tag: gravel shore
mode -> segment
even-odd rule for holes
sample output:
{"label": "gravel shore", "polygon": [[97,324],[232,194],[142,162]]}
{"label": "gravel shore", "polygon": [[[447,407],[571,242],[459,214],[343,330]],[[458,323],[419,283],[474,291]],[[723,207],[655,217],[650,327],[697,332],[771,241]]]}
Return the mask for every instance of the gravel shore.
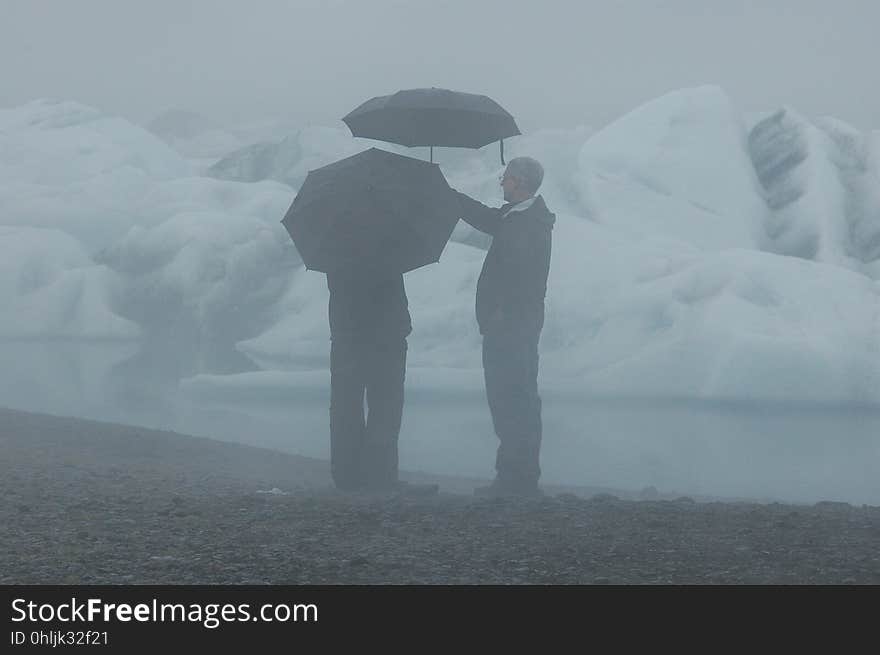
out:
{"label": "gravel shore", "polygon": [[[140,428],[0,409],[0,493],[0,584],[753,584],[880,584],[880,508],[823,502],[810,506],[770,503],[723,502],[659,497],[648,500],[586,489],[549,489],[544,500],[524,501],[475,499],[469,492],[481,481],[434,477],[444,492],[433,498],[351,497],[332,491],[327,462],[247,446]],[[411,480],[432,478],[409,474]]]}

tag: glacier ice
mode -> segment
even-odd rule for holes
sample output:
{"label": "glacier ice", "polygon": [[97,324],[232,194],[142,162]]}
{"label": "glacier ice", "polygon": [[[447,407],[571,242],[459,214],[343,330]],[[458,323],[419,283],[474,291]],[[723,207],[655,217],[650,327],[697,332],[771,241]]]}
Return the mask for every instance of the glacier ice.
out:
{"label": "glacier ice", "polygon": [[[595,133],[588,128],[541,130],[507,142],[507,155],[532,154],[545,163],[544,197],[558,215],[542,349],[544,383],[577,394],[877,403],[880,392],[877,369],[880,232],[880,138],[827,118],[812,122],[787,108],[745,121],[721,89],[710,86],[676,91],[648,103]],[[246,356],[258,370],[240,374],[252,385],[262,376],[322,370],[329,350],[324,277],[304,270],[280,221],[307,170],[373,145],[336,127],[305,127],[282,135],[266,127],[270,139],[241,143],[242,135],[256,133],[200,123],[166,126],[164,138],[194,140],[224,131],[230,148],[203,176],[189,153],[179,154],[149,131],[74,102],[37,101],[0,112],[0,247],[4,255],[2,338],[142,339],[160,349],[178,340],[176,354],[191,358],[180,373],[195,376],[219,372],[199,351],[208,344]],[[414,371],[448,371],[450,385],[466,384],[479,369],[479,337],[473,317],[473,293],[487,242],[461,223],[439,263],[406,275],[414,326],[409,357]],[[486,202],[499,204],[497,148],[434,153],[450,184]],[[427,373],[413,376],[412,384],[436,385]]]}

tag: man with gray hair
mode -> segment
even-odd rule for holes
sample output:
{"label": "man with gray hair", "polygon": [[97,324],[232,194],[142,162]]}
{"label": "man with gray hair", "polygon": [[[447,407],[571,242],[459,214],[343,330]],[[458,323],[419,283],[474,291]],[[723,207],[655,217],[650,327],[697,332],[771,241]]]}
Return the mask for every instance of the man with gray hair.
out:
{"label": "man with gray hair", "polygon": [[483,362],[486,394],[496,433],[500,441],[496,459],[496,477],[492,485],[477,490],[477,495],[498,496],[537,496],[541,494],[537,483],[540,476],[539,455],[542,434],[541,403],[537,387],[538,361],[538,343],[544,320],[544,306],[551,251],[551,233],[555,218],[537,191],[543,181],[543,169],[540,163],[530,157],[518,157],[510,161],[500,180],[505,203],[501,208],[491,208],[457,191],[462,220],[493,237],[481,271],[476,290],[476,317],[483,340]]}

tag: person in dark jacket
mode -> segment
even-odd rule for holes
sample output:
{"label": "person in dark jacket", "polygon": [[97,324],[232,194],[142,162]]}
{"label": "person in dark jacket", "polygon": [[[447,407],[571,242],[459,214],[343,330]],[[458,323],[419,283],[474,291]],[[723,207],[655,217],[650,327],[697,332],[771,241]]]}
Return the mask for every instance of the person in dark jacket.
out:
{"label": "person in dark jacket", "polygon": [[[330,406],[331,474],[336,487],[347,492],[394,492],[414,494],[431,494],[437,491],[437,485],[411,485],[398,480],[398,441],[402,420],[407,344],[406,339],[412,328],[406,293],[402,274],[371,273],[358,269],[327,274],[329,300],[331,397]],[[368,409],[366,418],[364,412],[365,396]]]}
{"label": "person in dark jacket", "polygon": [[540,195],[535,195],[543,179],[543,167],[533,158],[519,157],[510,161],[500,181],[506,203],[500,208],[492,208],[456,191],[461,206],[461,218],[475,228],[491,235],[492,241],[484,261],[476,292],[476,317],[483,340],[483,362],[486,394],[499,444],[496,460],[496,478],[490,487],[476,490],[482,495],[539,495],[539,454],[542,435],[541,404],[537,386],[538,364],[538,344],[544,321],[544,306],[551,255],[551,232],[556,219]]}
{"label": "person in dark jacket", "polygon": [[[329,302],[331,395],[330,406],[331,474],[337,488],[347,491],[390,488],[397,482],[397,443],[401,423],[407,346],[406,339],[412,328],[402,275],[376,277],[354,271],[328,273]],[[369,409],[368,416],[364,415],[365,394]]]}

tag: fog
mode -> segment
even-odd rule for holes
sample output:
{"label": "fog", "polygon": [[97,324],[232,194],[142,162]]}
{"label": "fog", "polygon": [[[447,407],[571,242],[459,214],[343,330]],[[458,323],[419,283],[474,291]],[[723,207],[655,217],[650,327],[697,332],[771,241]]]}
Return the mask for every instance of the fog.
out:
{"label": "fog", "polygon": [[[326,297],[324,276],[303,270],[279,221],[308,170],[369,146],[352,138],[338,119],[367,98],[405,88],[434,86],[487,94],[513,113],[524,135],[507,143],[509,155],[537,155],[548,171],[541,191],[558,216],[542,350],[543,482],[708,497],[880,504],[880,137],[880,89],[875,85],[880,4],[866,0],[748,2],[741,0],[466,2],[462,0],[289,1],[157,0],[153,2],[0,0],[0,113],[0,176],[0,406],[175,430],[323,458],[329,457]],[[413,321],[400,456],[406,470],[490,479],[497,445],[483,391],[472,294],[484,253],[457,231],[439,263],[406,276]],[[437,154],[449,183],[488,203],[499,203],[497,148]],[[196,112],[223,128],[168,143],[140,128],[171,108]],[[751,128],[763,118],[791,140],[750,142]],[[762,158],[791,166],[759,179]],[[270,125],[262,134],[242,125]]]}
{"label": "fog", "polygon": [[810,116],[831,115],[863,129],[880,127],[880,89],[876,86],[876,26],[880,21],[880,5],[870,0],[771,0],[627,0],[471,1],[465,0],[260,0],[245,4],[232,0],[156,0],[152,2],[0,0],[0,106],[13,106],[40,96],[75,100],[143,123],[167,108],[188,108],[225,123],[280,116],[298,123],[331,124],[367,98],[404,88],[435,86],[489,94],[510,110],[524,130],[587,124],[598,128],[630,109],[670,90],[709,83],[723,86],[744,112],[761,111],[787,104]]}

